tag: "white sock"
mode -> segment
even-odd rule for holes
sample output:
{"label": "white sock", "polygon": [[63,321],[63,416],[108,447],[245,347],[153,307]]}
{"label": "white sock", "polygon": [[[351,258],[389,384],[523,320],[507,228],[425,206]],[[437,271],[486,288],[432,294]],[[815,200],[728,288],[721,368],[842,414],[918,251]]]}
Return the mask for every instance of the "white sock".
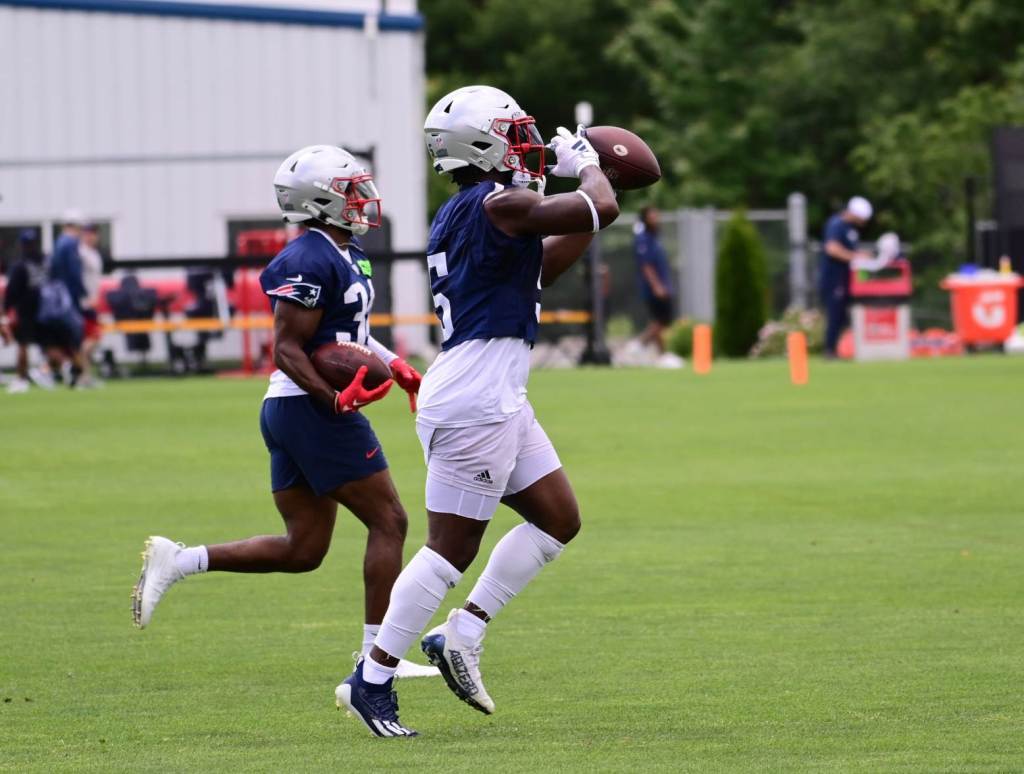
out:
{"label": "white sock", "polygon": [[[448,561],[432,550],[423,546],[400,573],[392,590],[389,607],[374,643],[390,656],[401,659],[419,636],[441,604],[448,590],[459,582],[461,575]],[[369,682],[384,682],[384,680],[375,680],[368,676],[364,664],[364,678]]]}
{"label": "white sock", "polygon": [[386,667],[378,663],[368,656],[363,660],[363,679],[371,684],[380,685],[385,683],[393,677],[398,667]]}
{"label": "white sock", "polygon": [[380,625],[364,624],[363,631],[363,638],[362,642],[361,653],[364,657],[368,655],[374,643],[376,637],[380,630]]}
{"label": "white sock", "polygon": [[510,530],[496,545],[483,572],[468,597],[468,601],[486,612],[492,618],[518,593],[532,580],[545,565],[559,556],[565,546],[529,522],[523,523]]}
{"label": "white sock", "polygon": [[199,546],[186,548],[177,553],[174,560],[177,568],[184,576],[208,571],[209,561],[208,552],[206,546]]}
{"label": "white sock", "polygon": [[483,638],[487,626],[487,622],[475,615],[465,610],[459,609],[454,617],[455,628],[459,636],[471,643],[477,643]]}

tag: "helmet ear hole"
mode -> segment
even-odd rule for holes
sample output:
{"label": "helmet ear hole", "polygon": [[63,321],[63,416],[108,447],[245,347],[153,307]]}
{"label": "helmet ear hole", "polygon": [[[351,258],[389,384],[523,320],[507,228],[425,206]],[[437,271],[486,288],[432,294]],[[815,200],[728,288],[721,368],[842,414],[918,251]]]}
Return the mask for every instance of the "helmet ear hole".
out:
{"label": "helmet ear hole", "polygon": [[321,206],[327,206],[331,204],[331,200],[324,198],[316,198],[312,200],[317,204]]}
{"label": "helmet ear hole", "polygon": [[473,141],[472,145],[478,149],[482,151],[489,150],[492,146],[492,144],[487,142],[481,141]]}

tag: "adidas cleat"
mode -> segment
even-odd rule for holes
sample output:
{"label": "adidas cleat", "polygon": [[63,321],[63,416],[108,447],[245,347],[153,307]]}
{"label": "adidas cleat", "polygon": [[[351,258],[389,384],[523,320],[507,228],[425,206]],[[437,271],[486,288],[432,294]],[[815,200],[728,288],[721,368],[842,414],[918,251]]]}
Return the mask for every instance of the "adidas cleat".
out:
{"label": "adidas cleat", "polygon": [[178,569],[175,563],[175,557],[184,548],[183,544],[175,543],[165,537],[153,536],[147,540],[142,554],[143,564],[138,581],[131,594],[133,621],[137,627],[144,628],[149,622],[156,605],[162,597],[173,584],[185,577]]}
{"label": "adidas cleat", "polygon": [[433,665],[439,668],[442,676],[450,689],[458,698],[484,714],[493,714],[495,707],[494,703],[484,687],[479,669],[479,660],[483,647],[480,642],[474,643],[459,636],[455,622],[456,615],[470,615],[462,610],[452,610],[446,622],[427,633],[421,641],[421,648]]}
{"label": "adidas cleat", "polygon": [[363,680],[362,673],[363,661],[359,660],[355,670],[336,690],[336,702],[339,709],[343,706],[362,721],[371,733],[379,737],[412,737],[419,736],[417,732],[401,725],[398,716],[398,706],[397,695],[392,689],[394,678],[381,685],[372,684]]}

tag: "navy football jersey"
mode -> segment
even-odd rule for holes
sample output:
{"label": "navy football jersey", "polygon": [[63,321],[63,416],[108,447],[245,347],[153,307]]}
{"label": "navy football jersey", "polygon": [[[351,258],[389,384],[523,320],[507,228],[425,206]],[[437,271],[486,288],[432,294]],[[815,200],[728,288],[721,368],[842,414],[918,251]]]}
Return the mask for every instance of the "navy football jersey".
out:
{"label": "navy football jersey", "polygon": [[308,354],[326,342],[353,342],[366,345],[369,332],[368,317],[374,298],[370,264],[354,237],[344,252],[322,231],[311,229],[291,242],[271,261],[260,275],[260,282],[273,307],[282,299],[313,309],[324,309],[320,325],[304,348]]}
{"label": "navy football jersey", "polygon": [[468,340],[510,337],[523,339],[532,345],[536,339],[540,310],[540,279],[543,249],[541,236],[512,237],[499,230],[487,217],[483,204],[486,197],[502,187],[494,182],[483,182],[462,188],[440,208],[431,225],[428,247],[428,267],[435,310],[442,324],[444,351]]}

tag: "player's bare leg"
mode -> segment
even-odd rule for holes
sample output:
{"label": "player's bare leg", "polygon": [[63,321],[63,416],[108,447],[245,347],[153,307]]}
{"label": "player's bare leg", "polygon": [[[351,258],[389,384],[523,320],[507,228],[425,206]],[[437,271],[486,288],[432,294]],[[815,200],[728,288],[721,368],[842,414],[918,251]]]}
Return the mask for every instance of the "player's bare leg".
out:
{"label": "player's bare leg", "polygon": [[659,354],[664,354],[666,351],[664,338],[665,326],[656,321],[651,321],[640,335],[639,340],[643,345],[652,344],[655,346]]}
{"label": "player's bare leg", "polygon": [[574,492],[567,476],[562,468],[558,468],[540,479],[522,491],[504,498],[501,502],[516,511],[521,517],[564,545],[572,540],[581,529],[581,522],[579,508]]}
{"label": "player's bare leg", "polygon": [[298,573],[312,571],[319,567],[329,548],[335,522],[337,507],[335,501],[327,496],[317,497],[308,486],[301,485],[272,493],[274,501],[285,523],[286,531],[284,535],[264,535],[228,543],[206,546],[209,557],[208,571],[217,571],[261,573],[278,572]]}
{"label": "player's bare leg", "polygon": [[[409,586],[423,590],[436,601],[436,605],[411,600],[408,610],[396,611],[398,618],[404,619],[412,616],[412,620],[400,627],[405,634],[403,645],[396,643],[392,648],[399,656],[394,656],[380,645],[374,645],[370,653],[372,661],[386,669],[395,669],[400,657],[420,633],[436,610],[448,588],[454,586],[475,557],[488,522],[450,514],[428,511],[428,539],[426,544],[408,564],[402,574]],[[397,587],[393,595],[392,606],[403,596]]]}
{"label": "player's bare leg", "polygon": [[134,623],[142,629],[148,624],[157,603],[173,584],[189,575],[210,570],[262,573],[273,572],[308,572],[317,568],[329,549],[337,506],[330,497],[317,497],[305,484],[272,493],[274,501],[285,523],[285,535],[265,535],[223,544],[187,548],[164,537],[154,536],[147,540],[143,554],[143,565],[138,582],[132,593],[132,610]]}
{"label": "player's bare leg", "polygon": [[[364,578],[365,612],[362,647],[357,655],[365,657],[373,643],[388,605],[393,585],[401,570],[403,547],[409,521],[389,472],[384,470],[363,479],[345,484],[332,492],[331,496],[355,515],[367,528],[367,540],[363,572]],[[395,675],[400,677],[426,677],[439,675],[438,669],[402,660]]]}
{"label": "player's bare leg", "polygon": [[522,516],[528,522],[514,528],[499,541],[489,557],[488,563],[461,610],[453,610],[445,623],[428,632],[423,638],[422,649],[439,666],[452,692],[472,707],[488,715],[494,711],[494,703],[483,684],[479,664],[487,623],[551,561],[556,558],[580,529],[579,508],[564,470],[557,468],[520,492],[503,498],[503,502]]}
{"label": "player's bare leg", "polygon": [[[489,522],[466,518],[457,515],[439,513],[428,511],[428,537],[426,548],[440,557],[461,575],[469,566],[475,558],[479,550],[479,546]],[[376,644],[371,651],[371,656],[377,663],[390,668],[397,666],[399,659],[389,654]],[[429,614],[423,624],[430,620]]]}
{"label": "player's bare leg", "polygon": [[386,611],[392,586],[401,569],[403,547],[409,521],[388,471],[384,470],[361,480],[347,483],[332,492],[333,498],[353,513],[367,527],[367,539],[363,570],[365,590],[365,620],[367,624],[379,625]]}

